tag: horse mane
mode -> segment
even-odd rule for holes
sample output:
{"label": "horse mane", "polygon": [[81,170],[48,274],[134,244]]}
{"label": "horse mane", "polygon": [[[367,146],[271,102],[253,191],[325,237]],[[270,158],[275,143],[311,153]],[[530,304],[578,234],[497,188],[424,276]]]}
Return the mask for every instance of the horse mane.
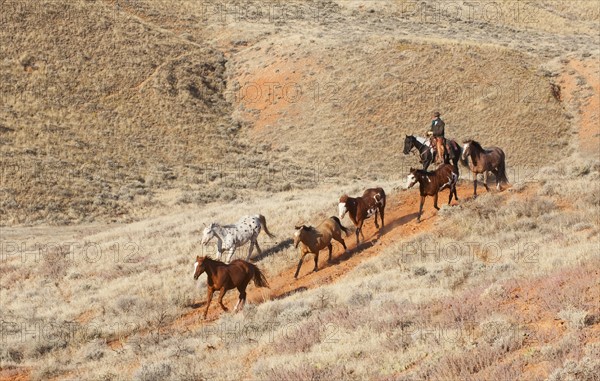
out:
{"label": "horse mane", "polygon": [[304,230],[309,231],[316,231],[316,228],[314,226],[310,225],[304,225]]}
{"label": "horse mane", "polygon": [[427,140],[426,138],[417,136],[412,136],[416,141],[422,144],[426,144]]}
{"label": "horse mane", "polygon": [[421,169],[416,169],[415,172],[420,174],[421,175],[425,175],[427,176],[432,175],[436,172],[434,171],[429,171]]}
{"label": "horse mane", "polygon": [[218,265],[225,265],[227,264],[223,262],[209,257],[207,256],[205,256],[203,260],[204,261],[208,261],[210,263]]}
{"label": "horse mane", "polygon": [[485,152],[485,151],[481,145],[477,141],[471,140],[470,143],[470,145],[475,147],[476,150],[480,151]]}

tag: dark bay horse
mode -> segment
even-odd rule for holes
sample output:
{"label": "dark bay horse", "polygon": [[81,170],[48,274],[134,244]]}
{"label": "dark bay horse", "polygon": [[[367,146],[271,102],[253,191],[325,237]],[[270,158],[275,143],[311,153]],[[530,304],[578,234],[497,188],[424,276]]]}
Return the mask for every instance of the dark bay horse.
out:
{"label": "dark bay horse", "polygon": [[362,227],[365,220],[375,214],[374,222],[377,229],[380,229],[377,220],[378,211],[380,215],[382,228],[384,227],[384,211],[386,203],[386,196],[384,191],[381,187],[366,189],[362,196],[355,198],[344,195],[340,197],[338,206],[339,214],[339,218],[342,219],[347,211],[356,228],[355,234],[356,232],[357,246],[359,243],[359,233],[362,234]]}
{"label": "dark bay horse", "polygon": [[266,279],[263,274],[257,266],[243,260],[235,260],[228,264],[206,257],[201,257],[197,256],[195,264],[194,278],[196,281],[203,272],[207,272],[207,299],[206,308],[203,317],[206,318],[214,291],[219,290],[219,298],[218,302],[224,311],[228,311],[222,301],[224,296],[227,291],[237,287],[240,294],[239,299],[233,311],[238,311],[238,305],[242,309],[246,300],[246,288],[249,282],[253,280],[256,287],[269,287]]}
{"label": "dark bay horse", "polygon": [[[409,135],[406,135],[404,143],[404,148],[403,153],[408,155],[413,148],[417,149],[420,162],[423,166],[422,170],[427,170],[429,166],[434,162],[435,157],[437,154],[435,147],[431,147],[428,139],[421,137]],[[454,165],[457,175],[459,175],[458,163],[461,157],[462,149],[453,139],[446,139],[446,151],[448,154],[445,163],[447,164],[451,162]]]}
{"label": "dark bay horse", "polygon": [[344,232],[346,236],[350,234],[350,231],[342,225],[338,217],[332,216],[324,221],[316,227],[302,225],[295,227],[296,231],[294,235],[294,244],[296,248],[300,245],[300,258],[294,278],[297,278],[299,272],[304,258],[306,255],[311,253],[315,255],[314,262],[314,272],[318,271],[318,265],[319,251],[327,247],[329,251],[329,256],[328,261],[331,262],[332,256],[332,247],[331,240],[333,239],[341,243],[345,250],[347,250],[346,245],[341,233]]}
{"label": "dark bay horse", "polygon": [[450,191],[448,205],[450,205],[453,195],[457,201],[458,199],[456,185],[458,179],[458,175],[451,164],[443,164],[432,172],[411,168],[408,176],[407,177],[407,189],[412,187],[418,182],[420,185],[420,203],[417,221],[420,222],[423,207],[426,196],[434,196],[434,206],[438,211],[439,209],[437,202],[438,200],[438,192],[449,187]]}
{"label": "dark bay horse", "polygon": [[492,172],[496,177],[497,190],[501,190],[501,183],[509,183],[506,175],[505,154],[501,148],[496,147],[492,147],[485,149],[477,142],[473,140],[466,140],[464,144],[462,159],[470,169],[474,176],[473,185],[474,183],[474,196],[477,197],[477,175],[482,173],[484,177],[483,184],[487,191],[489,191],[487,180],[488,172]]}
{"label": "dark bay horse", "polygon": [[414,147],[417,150],[420,163],[423,165],[423,170],[426,170],[433,161],[433,151],[427,139],[420,137],[416,137],[412,135],[406,135],[405,137],[403,153],[407,155],[411,152]]}

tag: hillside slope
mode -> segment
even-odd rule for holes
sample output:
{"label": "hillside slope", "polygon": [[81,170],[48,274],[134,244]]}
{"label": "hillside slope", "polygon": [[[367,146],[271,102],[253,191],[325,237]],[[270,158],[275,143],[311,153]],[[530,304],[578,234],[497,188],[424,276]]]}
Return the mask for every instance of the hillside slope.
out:
{"label": "hillside slope", "polygon": [[[597,381],[600,373],[600,200],[600,130],[597,123],[600,100],[600,5],[596,1],[470,2],[347,0],[276,2],[137,0],[0,2],[0,334],[0,380],[180,381],[185,380],[502,380]],[[509,185],[472,197],[472,177],[462,165],[459,201],[436,210],[427,197],[423,223],[415,222],[419,191],[403,189],[408,168],[418,164],[414,155],[402,155],[404,134],[423,134],[433,108],[442,111],[450,137],[501,146],[507,153]],[[200,320],[205,301],[205,277],[192,281],[195,255],[215,255],[216,243],[200,244],[204,223],[234,223],[242,214],[264,214],[274,238],[258,237],[264,253],[251,259],[266,273],[271,289],[249,288],[249,302],[242,313],[223,313],[214,299],[207,321]],[[293,277],[299,254],[291,239],[296,224],[316,224],[336,213],[340,194],[358,195],[371,186],[383,186],[388,196],[386,228],[378,235],[369,219],[364,230],[367,241],[356,249],[353,234],[347,238],[350,254],[335,245],[332,264],[322,252],[318,273],[311,273],[312,258],[307,258],[296,281]],[[238,294],[231,290],[223,300],[231,308]],[[237,250],[236,257],[245,258],[247,245]]]}
{"label": "hillside slope", "polygon": [[[518,18],[510,3],[500,4],[504,17],[489,17],[466,6],[454,11],[437,7],[435,2],[422,2],[418,9],[408,9],[402,3],[349,1],[299,2],[274,6],[259,2],[254,5],[184,2],[175,7],[166,1],[26,2],[4,1],[0,38],[1,70],[0,145],[3,168],[0,201],[0,224],[130,221],[186,206],[239,199],[259,193],[309,188],[324,180],[343,183],[347,179],[394,179],[403,175],[415,159],[401,154],[404,134],[424,134],[431,110],[439,108],[448,124],[448,135],[459,140],[470,138],[506,149],[510,167],[539,167],[551,152],[564,152],[570,132],[569,116],[551,91],[557,74],[542,65],[568,51],[581,57],[597,52],[597,9],[590,1],[565,9],[555,2],[527,5]],[[538,155],[529,155],[531,145],[536,147]],[[575,24],[572,15],[582,15]]]}

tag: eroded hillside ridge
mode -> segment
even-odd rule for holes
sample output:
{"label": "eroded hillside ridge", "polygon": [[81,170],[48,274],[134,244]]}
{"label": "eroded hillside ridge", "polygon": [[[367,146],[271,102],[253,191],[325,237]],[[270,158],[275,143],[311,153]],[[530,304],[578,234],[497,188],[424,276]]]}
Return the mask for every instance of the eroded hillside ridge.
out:
{"label": "eroded hillside ridge", "polygon": [[[449,136],[460,142],[471,137],[506,149],[510,181],[519,181],[538,173],[553,153],[567,154],[573,119],[553,87],[562,68],[543,69],[544,64],[570,50],[573,57],[591,57],[597,50],[593,36],[595,7],[583,2],[576,8],[586,14],[576,26],[572,24],[574,10],[557,4],[526,4],[525,19],[514,18],[515,4],[502,3],[486,6],[464,4],[451,9],[434,2],[422,2],[414,9],[407,4],[384,2],[292,2],[288,4],[230,2],[182,3],[175,7],[159,1],[25,1],[2,2],[1,63],[0,149],[2,154],[0,224],[106,222],[135,220],[174,208],[235,201],[261,194],[357,181],[384,181],[402,179],[417,158],[401,153],[405,134],[424,134],[431,110],[440,109],[447,123]],[[553,33],[558,26],[569,26],[560,34]],[[541,115],[553,123],[537,123]],[[530,155],[532,145],[539,154]]]}

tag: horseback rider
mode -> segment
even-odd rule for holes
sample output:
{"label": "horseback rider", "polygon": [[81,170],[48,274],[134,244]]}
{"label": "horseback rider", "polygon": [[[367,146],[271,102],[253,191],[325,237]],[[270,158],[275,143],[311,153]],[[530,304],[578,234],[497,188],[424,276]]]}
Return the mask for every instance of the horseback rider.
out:
{"label": "horseback rider", "polygon": [[446,142],[445,135],[445,125],[444,121],[440,117],[440,112],[434,112],[430,129],[427,134],[430,138],[432,147],[436,147],[437,156],[435,160],[439,162],[439,158],[443,158],[443,162],[447,162]]}

